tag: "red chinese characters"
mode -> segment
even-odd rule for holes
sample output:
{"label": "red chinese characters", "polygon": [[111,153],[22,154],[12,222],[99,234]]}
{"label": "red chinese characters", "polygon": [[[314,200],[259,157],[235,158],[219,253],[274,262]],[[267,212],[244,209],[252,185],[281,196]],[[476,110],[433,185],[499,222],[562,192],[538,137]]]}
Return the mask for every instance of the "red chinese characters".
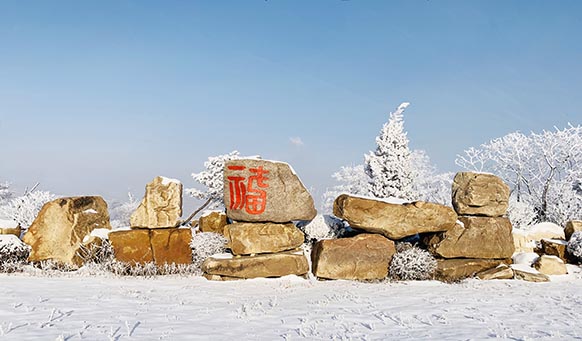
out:
{"label": "red chinese characters", "polygon": [[244,176],[245,166],[227,166],[230,171],[240,171],[242,175],[228,176],[230,199],[229,208],[232,210],[239,210],[244,209],[248,214],[255,215],[259,215],[265,211],[267,202],[267,193],[263,189],[269,187],[267,183],[268,178],[265,176],[270,171],[264,170],[262,166],[255,168],[249,168],[250,176]]}

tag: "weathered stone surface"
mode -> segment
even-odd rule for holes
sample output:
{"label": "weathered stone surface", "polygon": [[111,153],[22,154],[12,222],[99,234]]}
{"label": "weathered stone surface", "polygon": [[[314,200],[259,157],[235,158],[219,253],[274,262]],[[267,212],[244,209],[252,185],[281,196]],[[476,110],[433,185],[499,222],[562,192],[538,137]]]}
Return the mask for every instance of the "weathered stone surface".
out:
{"label": "weathered stone surface", "polygon": [[131,227],[149,228],[165,228],[178,226],[177,225],[182,214],[182,185],[179,181],[159,176],[146,185],[146,190],[145,195],[137,209],[130,217],[130,223]]}
{"label": "weathered stone surface", "polygon": [[143,264],[155,261],[150,241],[150,231],[146,229],[135,229],[133,230],[114,231],[109,234],[109,239],[114,251],[114,255],[117,261],[133,264]]}
{"label": "weathered stone surface", "polygon": [[476,217],[464,216],[459,218],[459,223],[452,229],[443,233],[439,233],[424,239],[430,252],[444,258],[469,258],[496,259],[511,258],[515,250],[512,232],[512,227],[509,219],[501,217]]}
{"label": "weathered stone surface", "polygon": [[311,256],[314,275],[320,278],[329,279],[364,280],[382,279],[387,276],[389,263],[396,251],[394,243],[381,235],[373,234],[361,234],[354,237],[337,239],[321,240],[314,245]]}
{"label": "weathered stone surface", "polygon": [[217,258],[211,257],[205,260],[202,265],[202,269],[205,274],[239,278],[279,277],[287,275],[304,275],[309,271],[309,267],[307,259],[303,254],[287,253],[279,253],[275,254],[268,254],[253,256],[248,256],[229,258]]}
{"label": "weathered stone surface", "polygon": [[500,260],[484,259],[437,259],[436,279],[447,282],[453,282],[472,277],[478,273],[498,266],[502,264],[511,264],[511,259]]}
{"label": "weathered stone surface", "polygon": [[541,253],[545,255],[556,256],[560,258],[563,262],[567,263],[573,261],[569,255],[567,251],[567,247],[568,243],[564,240],[546,239],[541,239]]}
{"label": "weathered stone surface", "polygon": [[531,241],[527,231],[517,229],[513,229],[512,232],[514,242],[515,252],[528,253],[534,252],[535,245],[535,241]]}
{"label": "weathered stone surface", "polygon": [[514,278],[517,279],[526,281],[531,282],[546,282],[550,281],[549,277],[530,267],[523,265],[511,265],[514,272]]}
{"label": "weathered stone surface", "polygon": [[192,230],[189,228],[169,228],[167,229],[154,229],[150,231],[151,245],[153,253],[153,257],[156,265],[173,264],[192,264],[192,250],[190,246],[190,243],[192,239]]}
{"label": "weathered stone surface", "polygon": [[534,264],[534,268],[543,274],[548,275],[564,275],[568,273],[567,268],[564,262],[559,258],[555,256],[542,255],[538,259]]}
{"label": "weathered stone surface", "polygon": [[227,224],[227,218],[226,214],[222,212],[215,211],[207,214],[203,215],[199,218],[198,225],[200,232],[210,232],[224,235],[224,228]]}
{"label": "weathered stone surface", "polygon": [[459,215],[474,215],[495,217],[504,215],[507,211],[510,191],[509,186],[499,178],[491,174],[487,174],[467,172],[460,172],[455,175],[452,187],[452,200],[453,206]]}
{"label": "weathered stone surface", "polygon": [[192,263],[192,252],[190,247],[190,243],[192,238],[191,229],[173,228],[168,228],[164,229],[137,229],[118,231],[114,231],[109,234],[109,238],[113,248],[115,258],[119,261],[132,264],[142,264],[153,262],[157,265],[172,264],[188,264]]}
{"label": "weathered stone surface", "polygon": [[482,280],[508,279],[513,279],[514,275],[513,271],[508,265],[502,264],[497,267],[480,272],[475,276]]}
{"label": "weathered stone surface", "polygon": [[291,167],[287,163],[253,159],[240,159],[227,161],[224,172],[224,200],[227,210],[227,216],[234,221],[247,222],[273,222],[284,223],[296,220],[311,220],[315,217],[317,212],[315,208],[313,199]]}
{"label": "weathered stone surface", "polygon": [[234,255],[245,255],[265,253],[273,253],[290,250],[300,247],[304,242],[304,234],[292,223],[283,224],[271,223],[234,223],[226,226],[224,231],[226,237],[229,241],[228,246]]}
{"label": "weathered stone surface", "polygon": [[572,221],[568,221],[566,224],[564,231],[566,240],[569,240],[573,233],[577,231],[582,231],[582,221],[578,221],[574,220]]}
{"label": "weathered stone surface", "polygon": [[51,259],[62,264],[79,265],[76,254],[83,240],[92,230],[100,228],[111,229],[106,203],[101,197],[93,196],[85,197],[72,197],[56,199],[45,204],[23,238],[24,242],[31,246],[32,250],[28,260],[33,262]]}
{"label": "weathered stone surface", "polygon": [[356,197],[344,194],[335,199],[333,211],[334,215],[347,221],[351,227],[361,229],[368,232],[381,234],[391,239],[399,239],[419,233],[447,231],[455,226],[457,215],[450,207],[433,203],[417,202],[402,204],[395,204],[373,199]]}
{"label": "weathered stone surface", "polygon": [[0,235],[13,235],[19,238],[22,232],[22,229],[19,224],[15,227],[0,227]]}

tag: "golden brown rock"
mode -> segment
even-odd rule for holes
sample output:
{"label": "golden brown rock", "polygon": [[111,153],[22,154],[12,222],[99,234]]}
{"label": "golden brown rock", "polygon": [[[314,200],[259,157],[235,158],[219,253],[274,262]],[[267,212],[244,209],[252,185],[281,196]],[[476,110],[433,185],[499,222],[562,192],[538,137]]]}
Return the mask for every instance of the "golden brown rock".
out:
{"label": "golden brown rock", "polygon": [[478,273],[477,272],[476,277],[482,280],[508,279],[513,279],[514,275],[513,271],[508,265],[502,264],[498,266]]}
{"label": "golden brown rock", "polygon": [[275,254],[268,254],[253,256],[246,256],[230,258],[219,258],[211,257],[205,260],[202,265],[202,269],[205,274],[239,278],[279,277],[289,275],[304,275],[309,271],[309,267],[307,259],[303,254],[289,253],[279,253]]}
{"label": "golden brown rock", "polygon": [[563,240],[547,239],[541,239],[541,253],[546,255],[559,257],[563,262],[568,263],[570,262],[575,263],[571,256],[568,254],[567,249],[568,242]]}
{"label": "golden brown rock", "polygon": [[19,224],[18,226],[14,227],[8,227],[0,228],[0,235],[9,235],[7,234],[13,235],[19,238],[22,232],[22,229]]}
{"label": "golden brown rock", "polygon": [[337,239],[321,240],[315,244],[311,254],[314,275],[320,278],[329,279],[364,280],[382,279],[387,276],[389,263],[396,251],[394,243],[381,235],[373,234],[361,234],[354,237]]}
{"label": "golden brown rock", "polygon": [[549,277],[532,268],[522,264],[517,265],[511,265],[514,272],[514,278],[517,279],[526,281],[531,282],[546,282],[550,281]]}
{"label": "golden brown rock", "polygon": [[564,275],[568,273],[567,268],[564,262],[559,258],[555,256],[541,255],[536,261],[533,266],[537,270],[541,273],[547,275]]}
{"label": "golden brown rock", "polygon": [[304,241],[304,234],[292,223],[283,224],[271,223],[234,223],[226,226],[225,230],[225,236],[229,242],[228,245],[234,255],[244,255],[266,253],[273,253],[290,250],[300,247]]}
{"label": "golden brown rock", "polygon": [[472,277],[476,274],[483,271],[494,268],[502,264],[511,264],[511,259],[498,260],[486,259],[439,259],[437,262],[436,279],[447,282],[453,282]]}
{"label": "golden brown rock", "polygon": [[424,239],[430,252],[444,258],[469,258],[496,259],[511,258],[515,249],[512,232],[512,227],[509,219],[500,217],[476,217],[464,216],[459,218],[459,223],[452,229],[446,232],[436,234]]}
{"label": "golden brown rock", "polygon": [[568,221],[566,224],[564,231],[566,240],[569,240],[574,232],[578,231],[582,231],[582,221],[572,220],[574,221]]}
{"label": "golden brown rock", "polygon": [[504,183],[501,179],[491,174],[487,174],[467,172],[460,172],[455,175],[452,187],[452,200],[453,206],[459,215],[474,215],[495,217],[502,216],[506,213],[508,206],[510,190],[508,185]]}
{"label": "golden brown rock", "polygon": [[100,197],[92,196],[72,197],[57,199],[45,204],[23,238],[24,242],[31,246],[32,249],[28,261],[35,262],[45,260],[52,260],[62,264],[73,265],[80,265],[76,254],[85,237],[95,229],[102,228],[111,229],[106,202]]}
{"label": "golden brown rock", "polygon": [[146,185],[146,190],[145,195],[137,209],[130,217],[130,223],[131,227],[148,228],[165,228],[177,226],[182,213],[182,185],[179,181],[159,176]]}
{"label": "golden brown rock", "polygon": [[222,212],[215,211],[208,214],[204,215],[199,218],[198,225],[200,232],[210,232],[224,235],[224,228],[227,224],[227,218],[226,214]]}
{"label": "golden brown rock", "polygon": [[227,210],[227,216],[231,219],[238,222],[269,222],[284,223],[297,220],[312,220],[317,214],[312,197],[291,167],[287,163],[254,159],[240,159],[226,162],[224,173],[224,200]]}
{"label": "golden brown rock", "polygon": [[457,219],[456,213],[449,207],[433,203],[421,202],[416,202],[404,204],[395,204],[373,199],[356,197],[344,194],[335,199],[333,211],[334,215],[347,221],[351,227],[357,228],[372,233],[378,233],[395,240],[421,233],[446,231],[454,227]]}
{"label": "golden brown rock", "polygon": [[147,229],[134,229],[132,230],[114,231],[109,234],[109,239],[114,251],[115,259],[121,262],[133,264],[143,264],[155,261],[150,241],[150,231]]}
{"label": "golden brown rock", "polygon": [[150,231],[151,245],[153,253],[153,257],[156,265],[171,264],[192,264],[192,250],[190,246],[190,243],[192,239],[192,230],[189,228],[170,228],[168,229],[153,229]]}

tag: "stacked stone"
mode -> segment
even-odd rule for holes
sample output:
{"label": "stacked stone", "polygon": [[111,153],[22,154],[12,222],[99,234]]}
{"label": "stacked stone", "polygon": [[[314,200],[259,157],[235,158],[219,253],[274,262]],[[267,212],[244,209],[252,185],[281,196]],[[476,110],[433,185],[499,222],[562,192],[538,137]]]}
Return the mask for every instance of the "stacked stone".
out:
{"label": "stacked stone", "polygon": [[[316,214],[313,199],[290,166],[285,163],[253,159],[227,161],[224,172],[224,200],[226,207],[226,215],[233,223],[225,225],[221,230],[227,239],[231,254],[226,257],[210,257],[203,262],[202,269],[206,278],[213,280],[222,280],[267,277],[278,277],[288,275],[306,275],[310,269],[307,259],[299,248],[304,242],[304,235],[295,225],[293,221],[313,219]],[[223,219],[219,213],[212,213],[200,219],[199,226],[203,232],[220,232]]]}
{"label": "stacked stone", "polygon": [[468,172],[461,172],[456,174],[452,187],[452,204],[459,217],[454,227],[443,233],[431,234],[424,237],[424,241],[428,248],[438,258],[437,276],[441,279],[447,281],[456,281],[489,270],[486,276],[478,276],[484,278],[513,278],[513,273],[509,267],[514,250],[514,245],[511,222],[505,215],[507,211],[510,191],[508,186],[500,179],[494,175]]}
{"label": "stacked stone", "polygon": [[21,234],[22,230],[20,224],[12,220],[8,220],[0,219],[0,235],[13,235],[19,238],[20,239]]}
{"label": "stacked stone", "polygon": [[375,280],[387,277],[390,261],[396,251],[394,241],[422,233],[446,231],[454,227],[457,220],[457,214],[449,207],[433,203],[423,202],[406,203],[359,197],[347,195],[340,195],[334,202],[334,215],[339,218],[345,220],[352,228],[366,232],[353,237],[319,241],[314,247],[312,254],[313,271],[314,275],[321,279]]}
{"label": "stacked stone", "polygon": [[142,264],[154,262],[158,266],[166,264],[192,264],[192,252],[190,246],[192,235],[190,228],[178,228],[180,218],[182,214],[182,185],[179,181],[163,177],[156,177],[153,181],[146,185],[146,190],[144,198],[130,219],[131,229],[114,231],[108,235],[113,248],[115,258],[119,261],[134,264]]}

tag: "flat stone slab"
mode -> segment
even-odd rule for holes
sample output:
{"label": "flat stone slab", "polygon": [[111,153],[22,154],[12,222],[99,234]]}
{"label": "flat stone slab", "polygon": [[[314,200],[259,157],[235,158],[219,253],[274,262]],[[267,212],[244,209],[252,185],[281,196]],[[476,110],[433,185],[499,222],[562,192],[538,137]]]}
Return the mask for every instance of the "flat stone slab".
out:
{"label": "flat stone slab", "polygon": [[228,246],[234,255],[245,255],[267,253],[274,253],[296,249],[304,243],[305,238],[303,233],[292,223],[283,224],[273,223],[236,223],[225,226],[225,236],[228,240]]}
{"label": "flat stone slab", "polygon": [[202,265],[202,269],[205,274],[210,276],[214,275],[232,278],[250,278],[273,277],[280,277],[288,275],[306,275],[309,271],[309,266],[307,258],[303,254],[291,253],[279,253],[275,254],[268,254],[253,256],[243,256],[228,258],[219,258],[211,257],[205,260]]}

